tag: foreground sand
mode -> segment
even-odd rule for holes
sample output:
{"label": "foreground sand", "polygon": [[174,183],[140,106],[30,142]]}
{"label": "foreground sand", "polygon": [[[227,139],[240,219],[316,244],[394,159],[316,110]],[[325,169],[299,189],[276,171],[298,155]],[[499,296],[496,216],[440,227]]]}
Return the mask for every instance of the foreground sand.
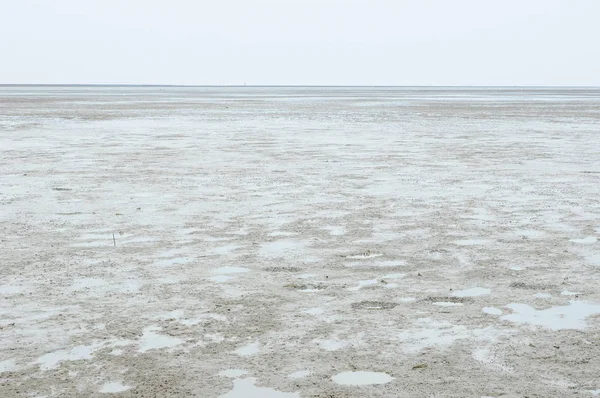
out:
{"label": "foreground sand", "polygon": [[422,397],[592,397],[600,393],[600,90],[485,91],[372,89],[66,89],[0,88],[0,397]]}

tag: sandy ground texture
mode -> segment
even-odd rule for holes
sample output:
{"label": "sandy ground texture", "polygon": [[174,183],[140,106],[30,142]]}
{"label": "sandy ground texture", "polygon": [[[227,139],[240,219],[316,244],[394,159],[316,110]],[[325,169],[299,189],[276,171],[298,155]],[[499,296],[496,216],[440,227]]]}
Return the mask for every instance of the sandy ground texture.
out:
{"label": "sandy ground texture", "polygon": [[467,397],[600,397],[600,89],[460,89],[78,88],[1,87],[0,100],[0,397],[222,397],[226,398]]}

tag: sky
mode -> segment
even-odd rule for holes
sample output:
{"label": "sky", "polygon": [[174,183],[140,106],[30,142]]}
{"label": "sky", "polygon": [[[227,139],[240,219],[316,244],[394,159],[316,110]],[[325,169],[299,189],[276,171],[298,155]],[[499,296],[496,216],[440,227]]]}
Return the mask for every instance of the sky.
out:
{"label": "sky", "polygon": [[363,85],[461,85],[600,86],[600,0],[28,0],[0,0],[0,84],[164,84],[187,85]]}

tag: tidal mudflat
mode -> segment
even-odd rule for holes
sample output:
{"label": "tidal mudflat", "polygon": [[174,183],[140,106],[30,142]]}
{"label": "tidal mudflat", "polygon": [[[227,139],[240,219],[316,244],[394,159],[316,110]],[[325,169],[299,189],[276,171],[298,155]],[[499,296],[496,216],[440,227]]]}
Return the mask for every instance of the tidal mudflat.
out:
{"label": "tidal mudflat", "polygon": [[0,396],[5,397],[500,397],[595,396],[600,390],[600,89],[290,88],[0,87]]}

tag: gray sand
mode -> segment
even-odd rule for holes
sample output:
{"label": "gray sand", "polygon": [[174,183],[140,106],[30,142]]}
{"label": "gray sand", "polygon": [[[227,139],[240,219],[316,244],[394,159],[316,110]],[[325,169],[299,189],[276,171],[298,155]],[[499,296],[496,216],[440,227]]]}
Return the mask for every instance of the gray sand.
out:
{"label": "gray sand", "polygon": [[468,89],[71,88],[0,88],[0,397],[416,397],[592,397],[600,392],[600,89]]}

